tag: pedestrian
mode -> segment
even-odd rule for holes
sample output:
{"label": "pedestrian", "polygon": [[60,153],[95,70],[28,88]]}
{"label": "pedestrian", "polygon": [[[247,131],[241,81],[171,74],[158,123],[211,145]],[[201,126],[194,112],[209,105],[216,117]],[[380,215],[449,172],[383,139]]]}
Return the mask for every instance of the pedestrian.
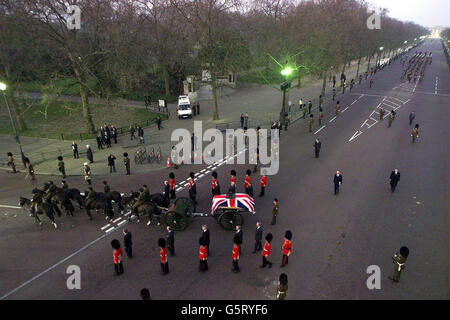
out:
{"label": "pedestrian", "polygon": [[244,115],[244,122],[243,124],[244,128],[248,127],[248,117],[249,117],[247,112],[245,112]]}
{"label": "pedestrian", "polygon": [[277,300],[283,300],[286,298],[288,287],[288,278],[286,274],[285,273],[281,273],[279,277],[279,280],[277,288]]}
{"label": "pedestrian", "polygon": [[263,229],[260,221],[256,223],[255,236],[255,244],[254,249],[252,253],[256,253],[258,251],[262,250],[262,243]]}
{"label": "pedestrian", "polygon": [[257,172],[257,170],[259,162],[259,148],[256,148],[255,156],[253,157],[255,157],[255,161],[253,169],[253,172]]}
{"label": "pedestrian", "polygon": [[168,255],[168,250],[166,246],[166,240],[163,238],[159,238],[158,241],[158,245],[160,248],[160,259],[161,271],[163,275],[166,275],[168,272],[169,274]]}
{"label": "pedestrian", "polygon": [[308,114],[311,114],[312,103],[310,99],[308,106]]}
{"label": "pedestrian", "polygon": [[266,242],[265,240],[264,248],[262,252],[262,266],[261,264],[260,268],[265,268],[268,264],[269,266],[269,268],[271,268],[273,263],[268,260],[271,252],[271,247],[270,242],[272,241],[273,237],[271,233],[268,233],[265,238]]}
{"label": "pedestrian", "polygon": [[202,233],[201,237],[204,239],[206,248],[207,248],[207,256],[210,256],[210,237],[209,228],[208,230],[207,225],[202,225]]}
{"label": "pedestrian", "polygon": [[10,152],[7,153],[8,160],[7,164],[10,168],[11,167],[13,173],[17,173],[14,161],[13,154]]}
{"label": "pedestrian", "polygon": [[241,253],[241,246],[243,242],[243,232],[240,225],[236,225],[235,230],[236,228],[235,237],[236,235],[239,239],[239,253]]}
{"label": "pedestrian", "polygon": [[111,128],[111,135],[113,138],[114,139],[114,143],[117,144],[117,128],[116,130],[115,126],[112,125]]}
{"label": "pedestrian", "polygon": [[90,163],[93,163],[93,153],[91,147],[88,145],[86,145],[86,156]]}
{"label": "pedestrian", "polygon": [[399,253],[394,254],[393,258],[393,262],[395,265],[393,277],[389,277],[389,279],[393,281],[398,283],[400,281],[400,277],[403,270],[404,268],[405,270],[405,265],[407,258],[409,254],[409,249],[405,246],[400,248]]}
{"label": "pedestrian", "polygon": [[238,266],[239,256],[239,249],[240,247],[239,242],[239,238],[236,236],[234,236],[233,239],[233,243],[232,256],[233,264],[232,272],[236,273],[240,272],[239,265]]}
{"label": "pedestrian", "polygon": [[366,71],[365,74],[365,80],[367,80],[368,75],[368,71]]}
{"label": "pedestrian", "polygon": [[197,149],[197,137],[193,134],[195,133],[192,133],[191,138],[191,151],[196,151]]}
{"label": "pedestrian", "polygon": [[336,82],[336,77],[334,74],[332,79],[333,83],[333,88],[335,88]]}
{"label": "pedestrian", "polygon": [[344,82],[343,80],[342,87],[342,94],[345,94],[346,84],[345,80]]}
{"label": "pedestrian", "polygon": [[35,181],[36,179],[35,177],[35,173],[32,165],[29,159],[29,158],[26,157],[25,160],[24,160],[27,173],[25,177],[25,179],[29,176],[31,179],[31,181]]}
{"label": "pedestrian", "polygon": [[299,110],[301,110],[303,106],[303,102],[302,98],[300,98],[299,103]]}
{"label": "pedestrian", "polygon": [[279,212],[279,207],[278,200],[276,197],[273,201],[272,218],[271,225],[275,225],[276,223],[276,219]]}
{"label": "pedestrian", "polygon": [[412,123],[415,118],[415,113],[416,112],[412,111],[409,116],[409,125],[412,125]]}
{"label": "pedestrian", "polygon": [[323,103],[323,98],[321,94],[319,97],[319,110],[320,108],[321,107]]}
{"label": "pedestrian", "polygon": [[282,248],[282,252],[283,254],[281,267],[286,267],[284,266],[288,264],[288,258],[290,255],[292,251],[292,245],[291,241],[292,237],[292,233],[289,229],[285,232],[285,236],[283,242]]}
{"label": "pedestrian", "polygon": [[390,183],[391,191],[394,192],[398,183],[400,180],[400,173],[396,167],[391,173],[390,176]]}
{"label": "pedestrian", "polygon": [[102,149],[103,149],[103,142],[102,135],[100,134],[98,134],[96,138],[97,144],[99,150]]}
{"label": "pedestrian", "polygon": [[167,246],[169,253],[171,256],[175,256],[175,247],[174,243],[175,241],[174,237],[174,233],[173,229],[169,226],[166,227],[167,231]]}
{"label": "pedestrian", "polygon": [[336,90],[337,89],[333,88],[332,95],[332,100],[335,101],[336,94]]}
{"label": "pedestrian", "polygon": [[132,258],[133,257],[132,250],[132,235],[130,231],[126,229],[123,230],[124,238],[124,247],[128,258]]}
{"label": "pedestrian", "polygon": [[84,178],[88,185],[90,185],[92,184],[91,179],[91,170],[88,164],[88,162],[85,162],[83,167],[84,177]]}
{"label": "pedestrian", "polygon": [[208,271],[207,254],[207,248],[205,242],[205,241],[201,236],[199,239],[200,250],[199,248],[199,259],[200,261],[199,265],[199,269],[201,272],[206,271]]}
{"label": "pedestrian", "polygon": [[110,173],[115,172],[116,172],[115,166],[115,162],[116,158],[113,154],[110,154],[107,159],[108,163],[108,165],[110,168]]}
{"label": "pedestrian", "polygon": [[211,190],[213,197],[216,195],[220,195],[220,187],[219,183],[217,179],[218,175],[216,171],[213,171],[212,174]]}
{"label": "pedestrian", "polygon": [[78,159],[79,157],[78,146],[73,140],[72,145],[72,147],[74,159]]}
{"label": "pedestrian", "polygon": [[259,196],[259,197],[263,197],[265,193],[265,189],[267,186],[267,177],[266,175],[262,175],[261,179],[260,180],[260,186],[261,190]]}
{"label": "pedestrian", "polygon": [[291,113],[292,105],[292,101],[289,101],[288,104],[288,113]]}
{"label": "pedestrian", "polygon": [[138,126],[138,133],[140,144],[144,144],[145,143],[144,138],[144,131],[142,127]]}
{"label": "pedestrian", "polygon": [[198,201],[197,203],[196,198],[197,192],[196,185],[194,177],[194,172],[190,172],[189,177],[189,184],[188,188],[189,192],[189,198],[193,201],[195,206],[198,205]]}
{"label": "pedestrian", "polygon": [[245,127],[244,126],[244,115],[245,114],[241,113],[240,120],[241,128]]}
{"label": "pedestrian", "polygon": [[244,183],[245,193],[247,194],[249,193],[249,189],[248,188],[251,182],[251,177],[250,179],[251,174],[251,170],[249,168],[246,172],[245,180]]}
{"label": "pedestrian", "polygon": [[111,148],[111,138],[109,129],[109,127],[107,132],[105,132],[104,140],[107,147],[107,148]]}
{"label": "pedestrian", "polygon": [[371,88],[373,84],[374,81],[373,78],[371,78],[369,84],[369,88]]}
{"label": "pedestrian", "polygon": [[123,154],[124,159],[124,163],[126,170],[126,175],[130,175],[131,174],[130,171],[130,160],[128,156],[128,153],[126,152],[124,153]]}
{"label": "pedestrian", "polygon": [[360,74],[359,77],[359,85],[361,85],[362,79],[362,74]]}
{"label": "pedestrian", "polygon": [[113,259],[115,271],[114,275],[119,276],[124,273],[124,270],[122,262],[122,251],[119,240],[115,239],[111,241],[111,245],[113,249]]}
{"label": "pedestrian", "polygon": [[149,290],[150,289],[144,288],[140,291],[141,300],[151,300],[151,298]]}
{"label": "pedestrian", "polygon": [[135,131],[136,131],[134,127],[135,126],[130,125],[130,139],[133,140],[134,140],[135,136]]}
{"label": "pedestrian", "polygon": [[349,91],[350,89],[350,93],[351,92],[354,85],[354,79],[351,79],[350,86]]}
{"label": "pedestrian", "polygon": [[156,123],[159,131],[162,127],[161,124],[162,121],[160,116],[159,115],[156,119]]}
{"label": "pedestrian", "polygon": [[312,129],[314,122],[313,114],[310,114],[308,122],[309,126],[309,132],[312,132]]}
{"label": "pedestrian", "polygon": [[170,181],[170,185],[169,183],[170,189],[170,197],[171,199],[175,199],[176,198],[175,187],[176,183],[175,182],[175,176],[173,172],[172,171],[169,175]]}
{"label": "pedestrian", "polygon": [[333,183],[334,181],[334,193],[336,196],[339,192],[339,188],[343,181],[342,176],[339,170],[338,170],[334,176]]}
{"label": "pedestrian", "polygon": [[340,108],[340,103],[339,99],[336,103],[335,108],[335,115],[337,116],[339,114]]}
{"label": "pedestrian", "polygon": [[317,138],[316,137],[314,145],[315,157],[318,158],[320,153],[321,145],[321,141]]}

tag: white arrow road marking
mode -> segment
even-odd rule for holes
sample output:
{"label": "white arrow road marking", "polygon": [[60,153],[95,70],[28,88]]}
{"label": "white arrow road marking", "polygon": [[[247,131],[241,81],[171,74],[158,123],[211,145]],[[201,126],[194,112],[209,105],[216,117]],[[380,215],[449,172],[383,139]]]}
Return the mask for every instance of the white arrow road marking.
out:
{"label": "white arrow road marking", "polygon": [[360,135],[361,133],[362,135],[362,131],[359,131],[355,132],[355,134],[349,139],[349,143],[350,142]]}

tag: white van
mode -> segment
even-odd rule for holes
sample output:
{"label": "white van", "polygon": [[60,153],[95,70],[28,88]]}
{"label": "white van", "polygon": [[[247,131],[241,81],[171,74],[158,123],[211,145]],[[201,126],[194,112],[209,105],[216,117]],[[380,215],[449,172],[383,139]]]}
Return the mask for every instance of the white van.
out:
{"label": "white van", "polygon": [[180,95],[178,101],[178,106],[177,111],[179,119],[186,118],[192,118],[193,114],[193,113],[190,101],[188,96],[186,95]]}

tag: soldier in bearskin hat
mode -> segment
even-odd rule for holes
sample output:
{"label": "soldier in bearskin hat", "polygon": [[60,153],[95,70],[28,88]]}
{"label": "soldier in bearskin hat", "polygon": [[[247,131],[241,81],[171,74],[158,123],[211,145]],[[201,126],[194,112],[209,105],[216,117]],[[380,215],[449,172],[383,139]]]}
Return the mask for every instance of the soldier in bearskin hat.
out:
{"label": "soldier in bearskin hat", "polygon": [[208,270],[207,255],[207,248],[205,239],[202,237],[199,238],[199,243],[200,247],[199,254],[200,265],[199,268],[201,272],[206,271]]}
{"label": "soldier in bearskin hat", "polygon": [[194,178],[194,172],[190,172],[189,177],[189,185],[188,187],[189,191],[189,195],[190,199],[194,202],[195,205],[198,205],[198,201],[197,203],[196,198],[197,193],[196,186]]}
{"label": "soldier in bearskin hat", "polygon": [[176,198],[175,189],[175,176],[173,172],[172,171],[169,175],[170,180],[169,181],[170,193],[170,197],[171,199],[175,199]]}
{"label": "soldier in bearskin hat", "polygon": [[290,255],[292,251],[292,245],[291,243],[292,233],[290,230],[286,230],[284,238],[282,248],[283,255],[281,267],[284,267],[287,263],[288,265],[288,258]]}
{"label": "soldier in bearskin hat", "polygon": [[123,274],[124,271],[122,261],[122,254],[123,254],[121,246],[119,240],[115,239],[111,241],[111,245],[113,249],[113,258],[115,271],[115,275],[119,275]]}
{"label": "soldier in bearskin hat", "polygon": [[221,194],[220,193],[220,187],[219,183],[217,179],[218,175],[216,171],[213,171],[212,173],[212,177],[211,188],[212,194],[213,196]]}
{"label": "soldier in bearskin hat", "polygon": [[277,300],[283,300],[286,298],[288,286],[288,278],[286,274],[285,273],[281,273],[279,277],[279,282],[277,288]]}
{"label": "soldier in bearskin hat", "polygon": [[58,169],[62,174],[64,180],[66,177],[65,169],[65,165],[63,159],[63,157],[62,156],[58,156]]}
{"label": "soldier in bearskin hat", "polygon": [[263,264],[259,267],[261,268],[265,268],[267,264],[268,264],[270,269],[272,266],[272,261],[271,263],[268,259],[270,255],[271,251],[271,247],[270,242],[272,241],[273,237],[271,233],[268,233],[265,238],[266,241],[263,250],[262,254],[262,258]]}
{"label": "soldier in bearskin hat", "polygon": [[235,235],[233,239],[233,245],[232,254],[233,266],[232,270],[235,274],[236,273],[240,272],[239,265],[238,267],[239,255],[240,239],[239,237]]}
{"label": "soldier in bearskin hat", "polygon": [[400,248],[399,253],[394,254],[393,258],[393,262],[395,265],[394,273],[393,277],[389,277],[389,279],[395,282],[399,282],[402,270],[405,268],[405,264],[408,256],[409,254],[409,249],[405,246]]}
{"label": "soldier in bearskin hat", "polygon": [[128,153],[126,152],[124,153],[123,154],[124,159],[124,164],[126,168],[126,173],[127,171],[126,175],[130,175],[130,159],[128,157]]}
{"label": "soldier in bearskin hat", "polygon": [[246,174],[244,183],[245,193],[249,194],[249,188],[251,181],[251,177],[250,179],[251,174],[251,170],[249,168],[246,172]]}
{"label": "soldier in bearskin hat", "polygon": [[160,248],[160,258],[161,270],[163,275],[167,274],[169,272],[168,259],[168,250],[166,246],[166,240],[163,238],[159,238],[158,240],[158,244]]}

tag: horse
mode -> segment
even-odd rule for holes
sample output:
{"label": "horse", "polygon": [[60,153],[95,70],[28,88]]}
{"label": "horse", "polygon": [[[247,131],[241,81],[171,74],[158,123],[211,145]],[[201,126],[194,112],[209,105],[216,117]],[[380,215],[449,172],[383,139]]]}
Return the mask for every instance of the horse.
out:
{"label": "horse", "polygon": [[[161,216],[162,212],[161,207],[167,208],[170,203],[164,195],[160,193],[156,193],[149,196],[147,201],[146,201],[136,208],[137,212],[137,222],[140,222],[139,215],[141,212],[147,215],[149,219],[147,225],[151,225],[154,216],[157,220],[157,225],[160,225],[161,221]],[[132,193],[132,197],[134,195],[135,199],[138,195],[138,193]],[[136,215],[136,214],[131,214],[128,220],[131,221],[131,217]]]}
{"label": "horse", "polygon": [[73,213],[75,210],[71,201],[69,193],[64,190],[65,189],[58,189],[58,190],[55,195],[51,198],[51,202],[55,204],[56,204],[60,203],[62,208],[64,208],[66,212],[66,215],[71,215],[73,218]]}
{"label": "horse", "polygon": [[[93,219],[90,210],[94,209],[94,210],[98,211],[99,210],[104,210],[105,218],[106,219],[111,218],[109,219],[113,219],[114,213],[111,202],[111,198],[106,195],[103,193],[96,193],[96,198],[89,203],[86,202],[85,205],[86,212],[90,219],[91,220]],[[88,192],[84,193],[87,194]]]}
{"label": "horse", "polygon": [[58,206],[58,201],[57,203],[56,199],[53,199],[54,197],[51,198],[47,201],[43,199],[46,199],[46,190],[48,189],[48,185],[46,184],[44,184],[44,190],[36,189],[38,188],[33,189],[33,192],[39,193],[41,196],[44,202],[50,203],[52,206],[54,211],[60,218],[61,216],[61,211]]}
{"label": "horse", "polygon": [[[32,202],[31,200],[21,196],[19,200],[19,206],[23,208],[28,208],[31,214],[34,218],[36,223],[39,223],[39,225],[42,225],[42,221],[39,219],[38,215],[45,213],[50,220],[51,220],[54,227],[57,228],[57,225],[54,218],[54,212],[53,205],[47,202],[43,202],[41,206],[41,210],[36,211],[35,206]],[[42,209],[43,209],[44,212],[42,212]]]}
{"label": "horse", "polygon": [[84,199],[81,195],[79,190],[75,188],[70,188],[68,189],[61,189],[64,190],[69,196],[70,200],[72,200],[78,203],[80,210],[84,205]]}

